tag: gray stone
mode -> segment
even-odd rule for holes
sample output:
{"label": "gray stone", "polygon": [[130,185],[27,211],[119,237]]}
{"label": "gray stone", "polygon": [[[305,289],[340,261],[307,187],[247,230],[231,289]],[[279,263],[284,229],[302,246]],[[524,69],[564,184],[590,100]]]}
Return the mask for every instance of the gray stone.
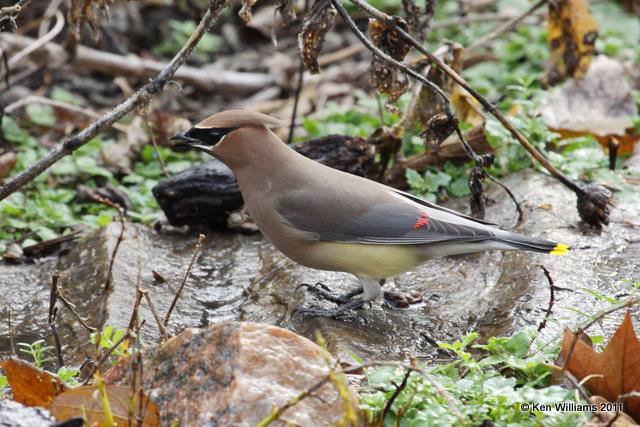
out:
{"label": "gray stone", "polygon": [[[209,233],[170,321],[169,329],[173,334],[186,327],[201,327],[230,320],[262,322],[280,326],[310,338],[317,328],[324,335],[333,354],[348,357],[352,354],[367,359],[396,359],[409,351],[424,359],[438,356],[437,341],[455,339],[467,331],[474,330],[485,336],[503,334],[526,325],[537,325],[544,317],[549,301],[549,285],[537,264],[544,263],[558,286],[569,290],[557,292],[552,318],[543,332],[548,339],[559,337],[562,326],[574,324],[577,316],[571,309],[592,312],[606,305],[580,290],[585,287],[601,294],[623,296],[631,290],[625,279],[640,279],[640,231],[640,200],[619,200],[611,215],[611,224],[600,232],[579,228],[574,195],[550,177],[531,171],[511,175],[504,181],[522,202],[526,220],[514,231],[564,242],[576,249],[562,257],[527,252],[492,252],[433,260],[413,271],[396,278],[388,286],[421,292],[424,301],[405,310],[390,309],[380,300],[357,312],[360,318],[344,320],[299,318],[294,312],[303,305],[332,305],[317,301],[302,289],[295,290],[299,284],[321,282],[340,294],[356,286],[357,281],[347,274],[312,270],[298,265],[289,260],[258,234]],[[139,261],[142,269],[141,284],[152,295],[160,317],[165,315],[195,247],[196,236],[155,232],[142,225],[128,224],[113,269],[113,290],[108,302],[108,324],[126,328],[131,315]],[[91,324],[95,324],[99,294],[120,228],[118,222],[83,238],[57,265],[63,273],[60,283],[64,292]],[[9,296],[9,303],[17,317],[15,332],[22,336],[49,336],[46,320],[48,283],[38,271],[54,268],[50,263],[36,268],[25,266],[1,266],[10,278],[0,275],[4,290]],[[66,309],[61,309],[61,330],[68,358],[79,361],[84,354],[81,349],[88,336]],[[499,188],[492,187],[487,194],[495,201],[487,206],[487,219],[509,228],[516,222],[516,212],[511,201]],[[145,341],[152,344],[158,337],[156,323],[144,302],[140,313],[146,322],[142,332]],[[601,322],[606,332],[612,332],[620,320],[613,316]],[[158,271],[168,283],[157,283],[150,270]],[[466,201],[455,201],[451,207],[465,210]],[[0,336],[6,336],[6,322],[0,322]],[[26,306],[34,320],[19,312]],[[6,338],[0,345],[7,350]]]}
{"label": "gray stone", "polygon": [[[348,389],[349,399],[342,399],[337,386],[327,377],[336,361],[313,342],[287,330],[267,325],[247,322],[225,322],[202,329],[187,329],[158,348],[144,354],[144,389],[161,410],[161,425],[170,425],[177,419],[183,426],[254,426],[270,415],[274,409],[279,408],[314,388],[313,395],[305,398],[283,412],[273,426],[293,425],[323,427],[336,426],[345,416],[347,406],[353,414],[358,412],[356,394]],[[129,378],[129,360],[125,360],[105,374],[105,380],[112,383],[126,382]]]}

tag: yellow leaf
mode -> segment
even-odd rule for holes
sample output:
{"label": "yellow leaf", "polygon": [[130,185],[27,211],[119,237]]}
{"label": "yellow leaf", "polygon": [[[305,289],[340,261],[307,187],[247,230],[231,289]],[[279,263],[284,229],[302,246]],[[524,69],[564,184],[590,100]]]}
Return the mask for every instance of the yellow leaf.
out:
{"label": "yellow leaf", "polygon": [[589,67],[593,55],[595,51],[595,43],[598,33],[598,27],[590,12],[585,0],[560,0],[556,2],[549,2],[548,33],[548,39],[551,51],[551,66],[546,75],[546,83],[552,85],[568,76],[579,79],[584,76]]}

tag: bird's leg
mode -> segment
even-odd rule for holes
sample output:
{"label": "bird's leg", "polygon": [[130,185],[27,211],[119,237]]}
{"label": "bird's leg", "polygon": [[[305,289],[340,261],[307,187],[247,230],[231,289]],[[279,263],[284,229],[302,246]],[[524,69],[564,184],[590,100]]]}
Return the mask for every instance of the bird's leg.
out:
{"label": "bird's leg", "polygon": [[[349,310],[356,309],[377,298],[381,292],[381,288],[380,283],[376,280],[359,278],[363,288],[354,290],[350,292],[342,297],[336,297],[327,292],[328,288],[322,284],[312,287],[308,287],[310,291],[317,295],[316,290],[329,295],[333,299],[325,298],[341,305],[333,309],[326,309],[314,307],[306,308],[302,308],[298,310],[298,314],[304,317],[324,317],[337,318],[345,316]],[[362,297],[354,297],[362,293]]]}
{"label": "bird's leg", "polygon": [[297,287],[299,288],[304,287],[311,293],[319,298],[339,304],[345,304],[350,301],[353,297],[362,293],[363,291],[362,287],[359,287],[350,291],[345,294],[341,295],[337,295],[333,294],[327,286],[320,282],[319,282],[314,285],[302,284]]}
{"label": "bird's leg", "polygon": [[364,304],[364,300],[361,298],[354,298],[349,301],[333,309],[325,309],[316,307],[304,308],[299,309],[297,312],[300,316],[307,317],[319,317],[338,318],[346,315],[348,316],[347,312],[350,310],[355,309],[360,307]]}

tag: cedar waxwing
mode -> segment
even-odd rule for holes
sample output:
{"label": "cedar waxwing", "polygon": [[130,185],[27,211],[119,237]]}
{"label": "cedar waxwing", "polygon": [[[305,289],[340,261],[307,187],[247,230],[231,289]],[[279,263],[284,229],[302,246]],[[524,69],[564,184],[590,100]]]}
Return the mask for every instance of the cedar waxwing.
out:
{"label": "cedar waxwing", "polygon": [[316,269],[348,272],[359,278],[362,288],[339,298],[316,287],[312,291],[341,305],[332,310],[303,309],[298,312],[305,315],[335,317],[375,299],[381,294],[380,280],[398,275],[431,259],[442,256],[492,250],[526,250],[560,255],[568,251],[567,245],[504,231],[487,222],[464,215],[379,183],[330,168],[298,154],[275,135],[270,129],[283,126],[282,122],[263,114],[242,110],[231,110],[212,115],[189,130],[173,137],[172,142],[177,149],[196,148],[218,158],[233,170],[248,210],[259,229],[281,252],[298,263]]}

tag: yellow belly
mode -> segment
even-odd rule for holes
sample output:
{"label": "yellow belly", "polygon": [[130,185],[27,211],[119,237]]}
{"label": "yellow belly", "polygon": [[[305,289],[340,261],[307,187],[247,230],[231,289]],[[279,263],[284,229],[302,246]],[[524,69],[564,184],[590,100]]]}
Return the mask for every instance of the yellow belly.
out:
{"label": "yellow belly", "polygon": [[426,257],[420,252],[418,247],[409,245],[382,245],[329,242],[318,242],[311,245],[302,252],[291,258],[304,265],[322,270],[345,271],[361,277],[378,279],[396,276],[426,261]]}

